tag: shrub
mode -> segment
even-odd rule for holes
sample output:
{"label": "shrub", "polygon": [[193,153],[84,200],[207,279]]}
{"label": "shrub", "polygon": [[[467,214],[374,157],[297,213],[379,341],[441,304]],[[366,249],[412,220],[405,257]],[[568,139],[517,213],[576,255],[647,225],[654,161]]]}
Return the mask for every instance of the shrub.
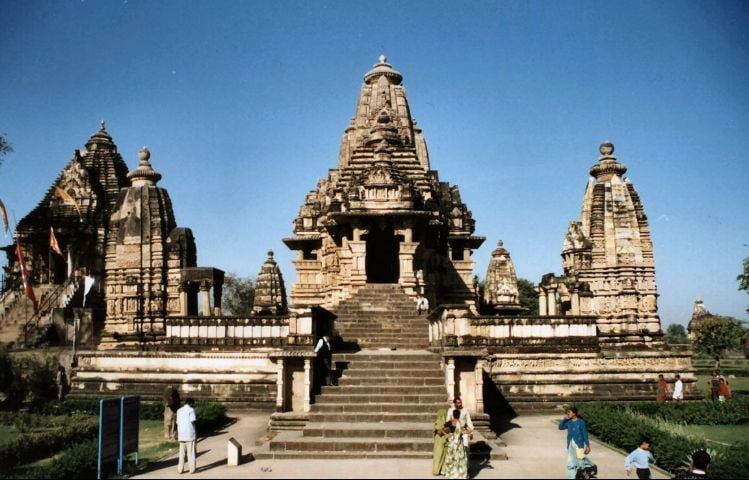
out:
{"label": "shrub", "polygon": [[0,464],[7,468],[45,458],[60,451],[68,445],[95,437],[98,433],[98,422],[96,418],[87,417],[68,422],[67,426],[39,433],[29,433],[0,445]]}
{"label": "shrub", "polygon": [[97,474],[98,440],[92,439],[75,444],[70,448],[66,450],[58,457],[52,460],[47,465],[30,467],[20,467],[11,472],[0,472],[0,478],[47,479],[78,479],[95,478]]}
{"label": "shrub", "polygon": [[724,425],[737,424],[749,422],[749,398],[737,397],[732,400],[724,402],[703,401],[697,402],[669,402],[665,403],[649,402],[624,404],[633,411],[649,416],[656,417],[671,422],[704,425]]}
{"label": "shrub", "polygon": [[32,407],[33,412],[44,415],[73,415],[77,414],[94,415],[99,416],[99,400],[91,399],[66,399],[62,402],[49,402],[42,404],[37,404]]}
{"label": "shrub", "polygon": [[196,402],[195,408],[196,418],[196,427],[198,434],[200,434],[223,427],[229,420],[226,414],[226,409],[225,405],[217,402]]}

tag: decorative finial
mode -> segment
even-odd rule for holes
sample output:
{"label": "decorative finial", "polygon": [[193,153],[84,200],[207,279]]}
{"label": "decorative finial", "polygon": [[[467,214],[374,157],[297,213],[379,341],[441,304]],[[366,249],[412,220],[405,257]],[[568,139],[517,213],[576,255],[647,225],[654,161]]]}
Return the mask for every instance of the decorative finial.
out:
{"label": "decorative finial", "polygon": [[609,156],[613,154],[614,150],[614,144],[607,140],[601,144],[599,148],[599,152],[604,156]]}
{"label": "decorative finial", "polygon": [[100,127],[99,131],[102,132],[106,132],[105,124],[105,120],[103,118],[100,122]]}
{"label": "decorative finial", "polygon": [[267,255],[269,260],[272,260],[274,255],[274,252],[272,250],[268,250]]}
{"label": "decorative finial", "polygon": [[150,152],[145,145],[140,151],[138,155],[141,162],[146,162],[151,159],[150,158]]}
{"label": "decorative finial", "polygon": [[503,240],[500,239],[498,242],[498,247],[503,247]]}
{"label": "decorative finial", "polygon": [[383,54],[382,53],[379,57],[379,63],[386,63],[387,61],[387,57]]}

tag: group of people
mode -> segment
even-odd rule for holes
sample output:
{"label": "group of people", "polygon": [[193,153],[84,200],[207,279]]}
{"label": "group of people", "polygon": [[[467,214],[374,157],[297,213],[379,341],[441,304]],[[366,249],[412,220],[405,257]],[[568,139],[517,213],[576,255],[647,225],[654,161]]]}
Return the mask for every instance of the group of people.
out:
{"label": "group of people", "polygon": [[179,393],[175,387],[169,385],[164,392],[164,435],[166,439],[179,441],[179,457],[177,469],[179,474],[184,473],[186,459],[190,473],[194,473],[196,469],[196,416],[194,408],[194,399],[188,397],[185,401],[184,405],[181,405]]}
{"label": "group of people", "polygon": [[711,378],[708,380],[711,399],[715,401],[723,402],[732,398],[732,391],[726,379],[721,375],[719,370],[713,370]]}
{"label": "group of people", "polygon": [[[597,473],[597,468],[587,455],[591,452],[586,422],[576,407],[570,407],[559,425],[559,430],[567,430],[567,471],[569,479],[582,478],[594,478]],[[648,437],[643,437],[640,442],[639,447],[632,451],[624,460],[624,467],[627,477],[635,473],[639,479],[651,479],[650,467],[655,464],[655,459],[650,451],[651,441]],[[687,480],[707,478],[707,470],[711,460],[710,455],[704,450],[697,450],[692,454],[688,473],[680,474],[677,478]]]}
{"label": "group of people", "polygon": [[679,374],[675,375],[674,387],[672,392],[669,392],[669,386],[663,374],[659,374],[656,390],[656,402],[664,402],[670,398],[676,402],[682,401],[684,397],[683,392],[683,383]]}
{"label": "group of people", "polygon": [[445,476],[452,479],[464,479],[468,477],[469,440],[473,432],[473,424],[468,410],[464,408],[461,398],[455,397],[452,406],[447,409],[440,409],[435,420],[433,432],[434,436],[433,465],[432,475],[437,476]]}

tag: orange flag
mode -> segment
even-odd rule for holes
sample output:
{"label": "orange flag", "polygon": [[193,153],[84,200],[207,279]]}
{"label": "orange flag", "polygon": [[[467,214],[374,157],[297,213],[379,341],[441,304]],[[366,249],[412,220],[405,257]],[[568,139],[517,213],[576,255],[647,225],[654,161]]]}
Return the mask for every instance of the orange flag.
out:
{"label": "orange flag", "polygon": [[73,205],[76,209],[82,220],[82,215],[79,207],[74,198],[64,190],[58,186],[55,186],[56,193],[59,198],[62,199],[63,203]]}
{"label": "orange flag", "polygon": [[50,238],[49,242],[50,244],[50,248],[56,253],[61,256],[64,256],[60,248],[55,235],[53,227],[50,226]]}
{"label": "orange flag", "polygon": [[16,248],[19,264],[19,270],[21,274],[24,292],[24,295],[28,298],[33,302],[35,314],[38,307],[34,293],[33,289],[29,280],[22,249],[18,237],[16,237]]}
{"label": "orange flag", "polygon": [[8,219],[7,212],[4,205],[2,201],[0,199],[0,214],[2,217],[3,224],[6,234],[9,232],[9,224]]}

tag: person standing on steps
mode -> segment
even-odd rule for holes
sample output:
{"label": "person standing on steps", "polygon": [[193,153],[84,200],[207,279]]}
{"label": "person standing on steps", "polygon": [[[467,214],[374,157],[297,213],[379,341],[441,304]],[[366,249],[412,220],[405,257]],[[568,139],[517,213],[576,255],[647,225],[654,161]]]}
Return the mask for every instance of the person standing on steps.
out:
{"label": "person standing on steps", "polygon": [[418,315],[420,315],[424,312],[428,313],[429,311],[429,303],[427,299],[422,295],[420,295],[417,299],[417,309]]}
{"label": "person standing on steps", "polygon": [[190,473],[195,473],[196,469],[196,415],[193,407],[194,403],[194,399],[188,397],[185,401],[185,405],[180,408],[177,412],[177,432],[179,444],[179,459],[177,469],[180,474],[184,473],[184,465],[185,457],[187,457],[188,466]]}
{"label": "person standing on steps", "polygon": [[61,365],[59,365],[56,377],[57,393],[57,397],[58,401],[63,401],[66,392],[67,386],[67,378],[65,368]]}
{"label": "person standing on steps", "polygon": [[448,420],[452,418],[454,411],[459,411],[460,413],[459,417],[462,429],[462,438],[464,447],[468,450],[469,444],[469,440],[472,436],[474,427],[471,418],[470,414],[467,409],[463,407],[462,399],[460,397],[456,397],[453,401],[453,405],[448,410],[446,415]]}
{"label": "person standing on steps", "polygon": [[672,396],[672,399],[677,402],[683,400],[683,383],[680,378],[680,374],[676,374],[675,376],[676,382],[675,380],[674,388]]}
{"label": "person standing on steps", "polygon": [[325,333],[318,341],[314,350],[317,355],[316,361],[318,374],[320,379],[320,385],[330,386],[334,384],[332,377],[332,358],[331,337],[329,333]]}
{"label": "person standing on steps", "polygon": [[658,381],[656,389],[656,401],[660,403],[664,402],[668,397],[668,384],[665,379],[663,374],[658,374]]}

